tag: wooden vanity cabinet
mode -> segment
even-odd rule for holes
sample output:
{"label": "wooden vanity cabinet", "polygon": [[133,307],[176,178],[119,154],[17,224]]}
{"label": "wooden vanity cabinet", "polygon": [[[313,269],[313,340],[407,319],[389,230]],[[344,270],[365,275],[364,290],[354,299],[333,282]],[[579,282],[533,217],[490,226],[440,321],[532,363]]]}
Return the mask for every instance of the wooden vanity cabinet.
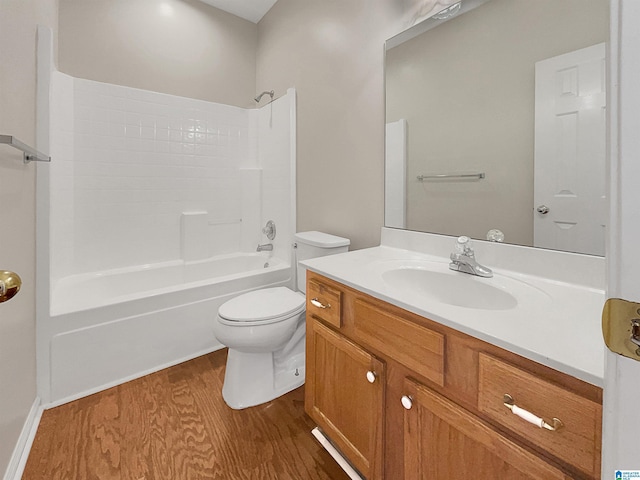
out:
{"label": "wooden vanity cabinet", "polygon": [[305,399],[305,409],[327,436],[352,464],[357,469],[368,479],[382,479],[382,455],[385,367],[382,361],[317,320],[312,320],[307,328],[307,360]]}
{"label": "wooden vanity cabinet", "polygon": [[[599,479],[602,389],[389,304],[312,272],[307,272],[307,357],[305,409],[346,458],[369,480],[428,480],[440,478],[473,478],[479,480],[507,480]],[[563,428],[555,432],[541,429],[512,414],[503,403],[504,393],[511,394],[520,406],[550,421],[556,415],[564,421]]]}

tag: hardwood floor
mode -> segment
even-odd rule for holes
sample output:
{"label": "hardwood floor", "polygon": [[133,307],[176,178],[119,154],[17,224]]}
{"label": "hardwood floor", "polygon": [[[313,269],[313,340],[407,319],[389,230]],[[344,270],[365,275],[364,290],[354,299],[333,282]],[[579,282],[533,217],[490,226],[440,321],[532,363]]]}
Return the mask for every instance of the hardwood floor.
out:
{"label": "hardwood floor", "polygon": [[133,480],[194,480],[198,479],[303,480],[348,480],[347,476],[310,434],[314,425],[303,410],[304,393],[302,387],[267,404],[239,411],[232,410],[224,404],[221,394],[227,350],[222,350],[44,412],[23,476],[23,480],[85,480],[110,479]]}

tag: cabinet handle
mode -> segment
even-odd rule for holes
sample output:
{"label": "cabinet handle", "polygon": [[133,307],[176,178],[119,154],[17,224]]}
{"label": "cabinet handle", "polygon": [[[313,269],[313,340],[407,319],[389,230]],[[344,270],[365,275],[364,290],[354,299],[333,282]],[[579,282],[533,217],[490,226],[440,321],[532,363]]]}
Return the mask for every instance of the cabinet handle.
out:
{"label": "cabinet handle", "polygon": [[312,304],[313,305],[318,308],[325,309],[331,308],[331,305],[329,304],[325,305],[320,302],[318,298],[314,298],[310,300]]}
{"label": "cabinet handle", "polygon": [[557,418],[553,418],[553,425],[549,424],[545,420],[522,408],[517,406],[512,396],[504,393],[503,400],[504,405],[511,410],[511,412],[526,421],[541,428],[543,428],[552,431],[557,431],[563,427],[562,421]]}
{"label": "cabinet handle", "polygon": [[409,396],[405,395],[401,397],[401,401],[402,405],[406,410],[410,410],[412,407],[412,402],[413,400],[411,396]]}
{"label": "cabinet handle", "polygon": [[373,371],[367,371],[366,376],[367,379],[369,383],[375,383],[375,382],[377,378],[377,374]]}

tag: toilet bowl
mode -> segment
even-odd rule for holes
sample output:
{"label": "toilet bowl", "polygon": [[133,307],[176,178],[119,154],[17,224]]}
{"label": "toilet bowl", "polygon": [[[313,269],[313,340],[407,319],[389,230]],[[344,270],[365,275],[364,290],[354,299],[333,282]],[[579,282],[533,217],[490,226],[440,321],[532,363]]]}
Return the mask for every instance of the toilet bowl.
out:
{"label": "toilet bowl", "polygon": [[298,292],[286,287],[272,287],[245,293],[226,302],[219,308],[214,325],[214,336],[229,349],[222,392],[224,400],[231,408],[240,409],[261,404],[272,400],[302,385],[305,378],[305,269],[297,262],[311,258],[348,251],[349,240],[319,232],[302,232],[295,235]]}

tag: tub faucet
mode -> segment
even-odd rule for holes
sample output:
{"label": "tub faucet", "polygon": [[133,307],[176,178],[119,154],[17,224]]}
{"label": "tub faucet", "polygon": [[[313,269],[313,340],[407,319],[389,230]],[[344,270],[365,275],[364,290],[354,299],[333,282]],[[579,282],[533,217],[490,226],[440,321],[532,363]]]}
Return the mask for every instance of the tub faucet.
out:
{"label": "tub faucet", "polygon": [[450,254],[451,262],[448,267],[452,270],[487,278],[493,276],[492,270],[478,263],[475,258],[475,254],[471,246],[469,237],[462,236],[457,239],[456,247],[456,251]]}
{"label": "tub faucet", "polygon": [[256,250],[257,252],[266,251],[272,251],[273,249],[273,244],[269,243],[260,245],[258,245]]}

